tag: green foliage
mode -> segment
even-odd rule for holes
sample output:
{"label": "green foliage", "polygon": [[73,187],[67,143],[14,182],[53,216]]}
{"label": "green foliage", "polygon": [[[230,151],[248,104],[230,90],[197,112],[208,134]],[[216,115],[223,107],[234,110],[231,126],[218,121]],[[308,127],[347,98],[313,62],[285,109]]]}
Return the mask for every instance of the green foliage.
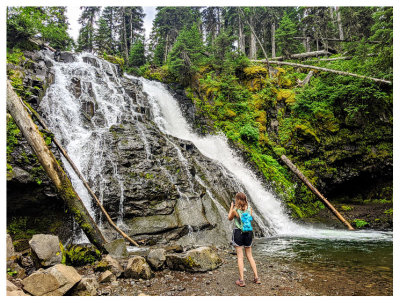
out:
{"label": "green foliage", "polygon": [[18,143],[18,138],[20,135],[20,131],[18,127],[15,123],[12,117],[10,116],[7,120],[7,159],[9,159],[14,148]]}
{"label": "green foliage", "polygon": [[67,33],[68,25],[65,14],[66,8],[64,7],[7,7],[7,37],[8,47],[19,47],[26,49],[28,40],[38,34],[43,41],[48,43],[55,48],[66,50],[70,50],[73,45],[73,40]]}
{"label": "green foliage", "polygon": [[7,268],[7,274],[12,277],[18,274],[19,273],[15,270],[10,269],[12,268]]}
{"label": "green foliage", "polygon": [[245,124],[240,130],[240,136],[243,140],[251,142],[257,142],[259,138],[259,131],[251,125],[249,124]]}
{"label": "green foliage", "polygon": [[132,44],[129,56],[129,66],[135,67],[139,67],[144,65],[145,63],[145,49],[143,41],[139,39],[133,44]]}
{"label": "green foliage", "polygon": [[341,209],[344,211],[350,211],[354,208],[353,207],[345,205],[341,205]]}
{"label": "green foliage", "polygon": [[286,56],[297,52],[299,48],[297,41],[293,38],[296,36],[297,32],[296,24],[292,21],[286,11],[281,20],[278,28],[276,31],[276,37],[277,45],[281,53]]}
{"label": "green foliage", "polygon": [[392,216],[393,216],[393,208],[391,208],[386,210],[385,209],[384,214],[386,214]]}
{"label": "green foliage", "polygon": [[361,219],[354,219],[353,222],[358,229],[364,227],[364,226],[369,225],[369,223]]}
{"label": "green foliage", "polygon": [[71,245],[70,245],[65,249],[64,248],[65,262],[66,265],[75,266],[83,266],[87,264],[92,264],[97,261],[101,259],[101,253],[100,251],[89,246]]}
{"label": "green foliage", "polygon": [[187,86],[197,70],[197,66],[202,63],[200,62],[204,59],[202,38],[200,33],[196,24],[193,24],[190,29],[184,28],[180,33],[171,51],[168,56],[168,65],[171,75],[179,82],[185,86]]}
{"label": "green foliage", "polygon": [[125,63],[123,58],[117,56],[113,56],[105,53],[103,53],[103,59],[115,64],[119,65],[122,70],[124,69],[124,63]]}

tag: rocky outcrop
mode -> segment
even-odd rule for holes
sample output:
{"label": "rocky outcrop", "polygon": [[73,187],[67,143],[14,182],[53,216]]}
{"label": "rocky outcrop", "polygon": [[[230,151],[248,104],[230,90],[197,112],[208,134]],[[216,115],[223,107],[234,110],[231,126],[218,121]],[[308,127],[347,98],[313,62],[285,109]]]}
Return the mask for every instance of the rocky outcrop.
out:
{"label": "rocky outcrop", "polygon": [[38,234],[33,236],[29,242],[34,260],[37,268],[42,267],[48,267],[56,264],[61,263],[62,255],[59,238],[57,236],[51,235]]}
{"label": "rocky outcrop", "polygon": [[96,279],[97,278],[91,277],[85,277],[81,279],[81,280],[76,286],[72,288],[70,292],[67,294],[74,296],[93,296],[97,295],[97,289],[99,288],[99,284]]}
{"label": "rocky outcrop", "polygon": [[77,283],[81,280],[81,277],[77,271],[72,267],[61,264],[58,264],[45,270],[41,268],[37,271],[23,280],[22,279],[23,289],[26,291],[35,296],[62,296],[69,290]]}
{"label": "rocky outcrop", "polygon": [[219,267],[222,263],[221,259],[216,252],[209,247],[202,247],[191,250],[184,254],[170,254],[166,255],[166,263],[169,268],[175,270],[179,270],[193,272],[203,272],[213,270]]}

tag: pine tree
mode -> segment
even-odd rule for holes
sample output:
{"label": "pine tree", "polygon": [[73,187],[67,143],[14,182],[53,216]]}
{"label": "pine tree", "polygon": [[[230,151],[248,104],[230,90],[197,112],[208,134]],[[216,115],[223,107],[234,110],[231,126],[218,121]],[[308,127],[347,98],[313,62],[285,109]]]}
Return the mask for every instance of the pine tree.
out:
{"label": "pine tree", "polygon": [[82,26],[79,33],[77,51],[84,51],[93,52],[94,48],[94,44],[95,28],[94,28],[96,16],[100,13],[100,7],[81,7],[83,10],[81,15],[78,21]]}
{"label": "pine tree", "polygon": [[192,27],[188,29],[186,27],[182,30],[177,38],[175,43],[171,51],[168,56],[168,65],[171,73],[181,84],[186,85],[189,83],[192,77],[196,73],[197,68],[200,64],[204,58],[203,51],[204,46],[203,45],[202,37],[199,31],[196,23],[193,23]]}
{"label": "pine tree", "polygon": [[129,66],[132,67],[139,67],[145,64],[145,48],[144,44],[143,39],[137,39],[135,43],[131,46],[129,57]]}
{"label": "pine tree", "polygon": [[297,29],[295,24],[289,17],[286,10],[279,24],[279,27],[276,31],[276,40],[278,48],[283,56],[288,56],[298,51],[298,42],[294,38],[297,33]]}

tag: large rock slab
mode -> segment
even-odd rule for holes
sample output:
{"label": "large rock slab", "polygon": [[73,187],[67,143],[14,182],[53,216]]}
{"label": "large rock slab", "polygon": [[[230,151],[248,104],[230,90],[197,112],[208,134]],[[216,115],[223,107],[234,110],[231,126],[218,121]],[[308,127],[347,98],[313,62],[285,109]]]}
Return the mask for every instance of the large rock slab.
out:
{"label": "large rock slab", "polygon": [[81,280],[81,276],[73,267],[60,264],[58,264],[45,270],[41,268],[26,278],[22,282],[24,290],[35,296],[62,296],[76,284]]}
{"label": "large rock slab", "polygon": [[60,242],[58,237],[53,235],[38,234],[33,236],[29,242],[32,252],[33,257],[37,267],[46,267],[61,263],[62,253],[60,247]]}
{"label": "large rock slab", "polygon": [[127,278],[140,279],[147,279],[145,280],[152,278],[154,274],[151,269],[149,265],[143,257],[139,256],[136,256],[128,260],[128,263],[124,272],[124,276]]}
{"label": "large rock slab", "polygon": [[202,247],[191,250],[184,254],[166,254],[166,263],[169,268],[175,270],[187,271],[192,272],[203,272],[213,270],[217,268],[222,264],[222,260],[214,250],[209,247]]}

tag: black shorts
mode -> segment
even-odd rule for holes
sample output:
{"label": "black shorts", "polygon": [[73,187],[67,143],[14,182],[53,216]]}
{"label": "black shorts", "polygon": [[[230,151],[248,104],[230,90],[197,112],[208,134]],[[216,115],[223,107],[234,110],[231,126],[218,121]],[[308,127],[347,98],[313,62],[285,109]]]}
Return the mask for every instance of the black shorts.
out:
{"label": "black shorts", "polygon": [[232,242],[233,246],[238,247],[244,246],[245,247],[251,247],[253,238],[253,231],[243,232],[239,229],[234,229],[233,231],[232,238]]}

